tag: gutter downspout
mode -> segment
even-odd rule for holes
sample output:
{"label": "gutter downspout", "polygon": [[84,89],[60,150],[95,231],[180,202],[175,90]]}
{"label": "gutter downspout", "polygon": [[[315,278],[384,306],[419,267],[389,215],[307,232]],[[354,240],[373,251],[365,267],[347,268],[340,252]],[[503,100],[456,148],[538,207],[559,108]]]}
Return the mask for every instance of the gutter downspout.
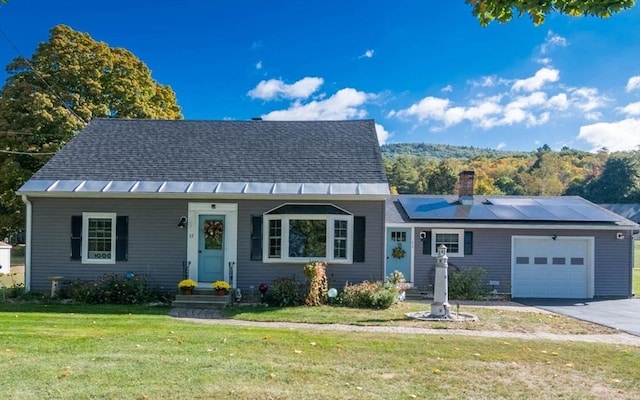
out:
{"label": "gutter downspout", "polygon": [[22,200],[26,205],[26,227],[25,250],[25,270],[24,275],[25,291],[28,292],[30,291],[31,276],[31,243],[32,221],[32,204],[29,200],[26,195],[22,195]]}

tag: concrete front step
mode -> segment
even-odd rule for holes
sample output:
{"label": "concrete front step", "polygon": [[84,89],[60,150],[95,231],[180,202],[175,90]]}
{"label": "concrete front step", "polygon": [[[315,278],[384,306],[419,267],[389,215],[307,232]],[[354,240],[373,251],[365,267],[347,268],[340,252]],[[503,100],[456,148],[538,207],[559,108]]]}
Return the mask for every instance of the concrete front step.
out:
{"label": "concrete front step", "polygon": [[200,291],[196,291],[196,294],[188,295],[178,294],[172,303],[172,307],[177,308],[209,309],[221,309],[231,303],[231,295],[229,294],[222,296],[216,295],[212,292],[204,294]]}

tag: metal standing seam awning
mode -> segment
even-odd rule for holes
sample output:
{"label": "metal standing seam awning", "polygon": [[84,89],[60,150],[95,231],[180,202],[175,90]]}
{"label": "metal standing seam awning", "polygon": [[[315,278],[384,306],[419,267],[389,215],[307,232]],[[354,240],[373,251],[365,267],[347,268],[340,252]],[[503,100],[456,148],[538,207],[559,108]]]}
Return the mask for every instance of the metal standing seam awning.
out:
{"label": "metal standing seam awning", "polygon": [[323,195],[389,195],[388,184],[378,183],[290,183],[286,182],[278,183],[244,182],[209,182],[143,181],[69,180],[45,180],[33,179],[28,181],[18,190],[18,194],[51,194],[74,193],[106,193],[115,194],[122,193],[141,194],[162,193],[175,194],[179,193],[192,194],[300,194]]}

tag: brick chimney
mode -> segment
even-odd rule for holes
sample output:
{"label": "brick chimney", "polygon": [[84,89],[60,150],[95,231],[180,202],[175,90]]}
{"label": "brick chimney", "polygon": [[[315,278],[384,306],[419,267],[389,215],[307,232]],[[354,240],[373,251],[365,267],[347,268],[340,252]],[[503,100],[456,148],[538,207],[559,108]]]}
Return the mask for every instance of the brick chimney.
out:
{"label": "brick chimney", "polygon": [[459,186],[458,190],[459,192],[459,200],[461,204],[465,205],[469,205],[473,204],[474,188],[474,171],[462,171],[459,175]]}

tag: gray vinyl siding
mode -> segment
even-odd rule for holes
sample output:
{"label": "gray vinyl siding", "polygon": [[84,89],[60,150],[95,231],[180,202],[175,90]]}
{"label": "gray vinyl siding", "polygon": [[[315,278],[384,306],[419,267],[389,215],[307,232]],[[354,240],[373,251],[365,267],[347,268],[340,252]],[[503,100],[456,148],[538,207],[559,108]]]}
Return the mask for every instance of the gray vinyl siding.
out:
{"label": "gray vinyl siding", "polygon": [[[511,242],[512,236],[542,236],[556,234],[560,236],[595,237],[595,246],[594,275],[595,285],[594,296],[599,297],[612,296],[631,297],[631,283],[633,244],[629,234],[625,234],[625,240],[616,240],[616,231],[562,230],[520,229],[511,229],[469,228],[464,231],[473,231],[473,254],[462,257],[448,257],[450,267],[462,269],[474,266],[479,266],[486,269],[486,284],[491,280],[501,282],[498,291],[506,293],[511,293]],[[422,290],[432,291],[433,270],[436,259],[428,254],[422,254],[422,243],[419,237],[419,233],[424,230],[429,231],[430,227],[416,227],[414,240],[416,244],[415,248],[414,271],[415,280],[414,285]]]}
{"label": "gray vinyl siding", "polygon": [[625,239],[621,240],[616,239],[616,231],[601,231],[596,234],[595,247],[595,296],[613,296],[632,297],[633,247],[634,245],[632,235],[628,232],[624,232]]}
{"label": "gray vinyl siding", "polygon": [[[187,260],[187,230],[176,227],[180,217],[188,214],[189,200],[138,199],[71,199],[31,198],[32,209],[31,264],[31,291],[44,291],[50,289],[50,276],[62,276],[66,279],[90,280],[112,273],[123,274],[127,272],[144,273],[155,283],[169,290],[175,290],[178,281],[184,277]],[[114,264],[100,265],[84,264],[79,260],[70,260],[71,215],[82,215],[83,212],[110,212],[129,217],[128,234],[128,261]],[[327,273],[335,287],[342,287],[345,281],[351,282],[383,278],[384,234],[384,201],[340,201],[326,200],[331,203],[352,213],[366,218],[366,251],[365,262],[348,265],[329,264]],[[251,216],[262,214],[284,203],[303,203],[291,201],[272,201],[244,200],[227,202],[238,204],[238,231],[237,278],[238,288],[247,289],[252,285],[256,287],[263,282],[269,284],[278,277],[296,277],[301,283],[306,279],[302,272],[302,264],[269,264],[250,260],[251,232]]]}
{"label": "gray vinyl siding", "polygon": [[[186,258],[186,231],[177,227],[179,216],[187,214],[187,202],[179,200],[54,199],[32,198],[32,227],[31,290],[38,291],[50,288],[49,276],[62,276],[66,279],[90,280],[112,273],[123,274],[127,272],[145,273],[157,284],[172,290],[183,275],[184,265]],[[105,265],[84,264],[79,260],[70,260],[71,215],[82,215],[83,212],[110,212],[129,217],[128,232],[128,261]]]}

